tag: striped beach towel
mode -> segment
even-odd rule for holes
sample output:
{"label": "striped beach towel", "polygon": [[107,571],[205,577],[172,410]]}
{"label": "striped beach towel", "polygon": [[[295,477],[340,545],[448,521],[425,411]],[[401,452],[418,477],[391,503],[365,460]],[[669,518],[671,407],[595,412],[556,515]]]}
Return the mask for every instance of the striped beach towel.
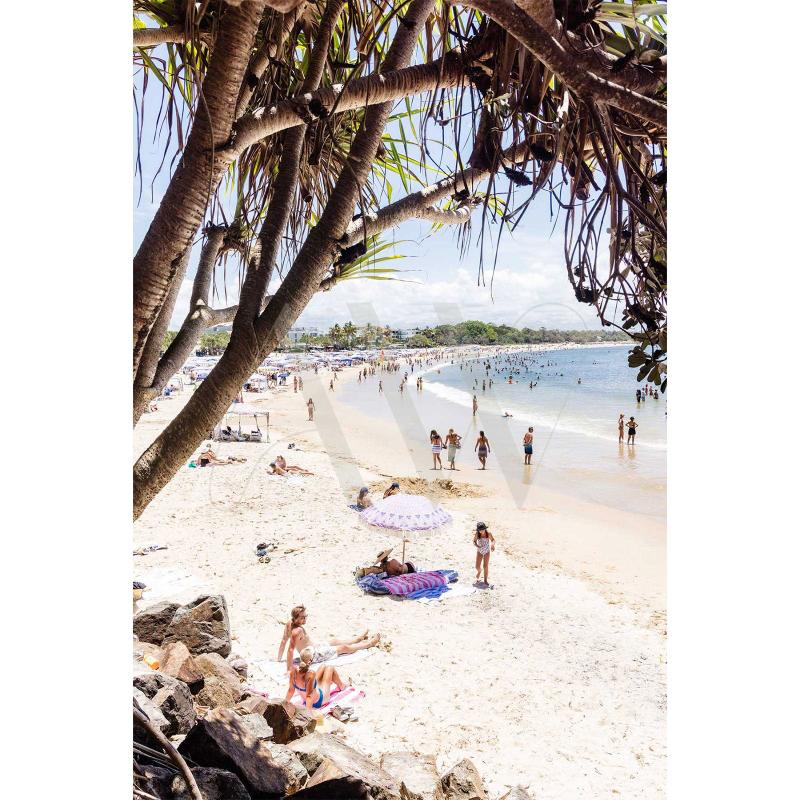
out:
{"label": "striped beach towel", "polygon": [[438,586],[442,586],[448,583],[448,578],[437,571],[423,572],[412,573],[386,578],[383,582],[384,586],[388,589],[390,594],[397,596],[406,596],[414,592],[424,589],[428,589]]}

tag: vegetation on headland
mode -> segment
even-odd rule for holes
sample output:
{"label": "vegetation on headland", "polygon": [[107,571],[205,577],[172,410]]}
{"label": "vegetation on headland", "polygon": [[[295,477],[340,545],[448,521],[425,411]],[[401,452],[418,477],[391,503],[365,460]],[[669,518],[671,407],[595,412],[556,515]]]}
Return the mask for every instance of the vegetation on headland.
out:
{"label": "vegetation on headland", "polygon": [[[493,345],[630,342],[630,337],[622,331],[596,330],[567,330],[527,327],[520,329],[511,326],[472,320],[457,324],[418,328],[410,337],[404,331],[368,324],[360,328],[349,322],[332,326],[327,334],[304,334],[297,342],[283,341],[286,348],[304,349],[309,346],[328,347],[339,349],[389,347],[425,348],[464,345]],[[227,330],[203,333],[195,351],[197,355],[222,355],[230,340],[230,334]],[[165,350],[177,333],[169,330],[163,345]]]}

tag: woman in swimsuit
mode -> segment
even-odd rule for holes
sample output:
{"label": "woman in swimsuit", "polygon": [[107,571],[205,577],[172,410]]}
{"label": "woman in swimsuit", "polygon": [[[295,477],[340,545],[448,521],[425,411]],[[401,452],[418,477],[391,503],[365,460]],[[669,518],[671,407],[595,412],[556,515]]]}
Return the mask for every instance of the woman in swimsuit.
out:
{"label": "woman in swimsuit", "polygon": [[383,497],[384,499],[388,497],[400,493],[400,486],[398,482],[393,482],[388,489],[384,491]]}
{"label": "woman in swimsuit", "polygon": [[314,649],[306,646],[300,654],[300,662],[298,666],[290,668],[289,685],[285,698],[285,702],[289,702],[296,691],[302,694],[306,709],[319,709],[331,699],[331,688],[334,683],[340,690],[352,682],[345,682],[334,667],[330,665],[324,666],[317,673],[309,667],[313,663]]}
{"label": "woman in swimsuit", "polygon": [[638,423],[636,423],[633,416],[631,416],[627,424],[628,426],[628,433],[627,444],[634,444],[635,442],[636,428],[638,427]]}
{"label": "woman in swimsuit", "polygon": [[369,487],[362,487],[359,492],[355,505],[359,511],[364,510],[372,506],[372,502],[369,496]]}
{"label": "woman in swimsuit", "polygon": [[317,663],[335,658],[336,656],[376,646],[380,640],[380,632],[369,638],[367,631],[356,637],[348,639],[331,639],[328,644],[321,646],[314,646],[304,627],[307,620],[307,613],[305,607],[301,605],[292,609],[290,622],[286,623],[279,650],[278,661],[283,658],[284,648],[288,645],[286,652],[287,673],[292,671],[295,650],[299,653],[307,648],[311,648],[313,652],[311,663]]}
{"label": "woman in swimsuit", "polygon": [[624,428],[625,424],[624,419],[624,414],[621,413],[619,416],[618,423],[619,443],[622,443],[624,438]]}
{"label": "woman in swimsuit", "polygon": [[281,454],[276,459],[275,464],[282,470],[288,473],[304,475],[309,476],[315,474],[296,465],[288,465],[285,459]]}
{"label": "woman in swimsuit", "polygon": [[455,470],[455,461],[457,450],[460,445],[460,441],[462,437],[455,433],[451,427],[445,440],[447,447],[447,455],[451,470]]}
{"label": "woman in swimsuit", "polygon": [[480,431],[475,447],[475,451],[477,451],[479,460],[482,465],[482,469],[486,470],[486,461],[487,457],[490,452],[490,446],[489,441],[485,436],[484,431]]}
{"label": "woman in swimsuit", "polygon": [[435,429],[430,432],[430,440],[432,448],[433,460],[433,469],[437,470],[437,462],[439,469],[443,469],[440,455],[442,448],[442,439]]}

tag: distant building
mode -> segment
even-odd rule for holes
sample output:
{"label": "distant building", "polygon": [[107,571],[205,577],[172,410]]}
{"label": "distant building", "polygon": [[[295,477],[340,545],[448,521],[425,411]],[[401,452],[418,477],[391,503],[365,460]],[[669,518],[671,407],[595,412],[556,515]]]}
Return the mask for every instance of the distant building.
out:
{"label": "distant building", "polygon": [[228,323],[226,324],[222,324],[214,326],[208,329],[210,333],[211,332],[230,332],[232,329],[232,323]]}
{"label": "distant building", "polygon": [[316,326],[310,326],[308,327],[294,327],[289,330],[287,337],[292,343],[297,343],[304,337],[321,336],[321,332]]}
{"label": "distant building", "polygon": [[392,337],[396,339],[404,341],[411,338],[420,332],[420,328],[410,328],[408,329],[402,329],[392,330]]}

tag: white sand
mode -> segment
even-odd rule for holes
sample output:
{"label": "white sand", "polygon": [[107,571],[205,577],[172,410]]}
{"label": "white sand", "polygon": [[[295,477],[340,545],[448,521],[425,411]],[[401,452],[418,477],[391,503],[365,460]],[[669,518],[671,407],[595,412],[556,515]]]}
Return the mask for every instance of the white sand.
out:
{"label": "white sand", "polygon": [[[360,526],[340,483],[352,479],[350,489],[384,475],[414,475],[398,433],[339,404],[325,388],[330,374],[305,375],[306,393],[316,398],[317,415],[334,414],[352,450],[345,463],[322,452],[314,424],[306,422],[305,399],[288,388],[246,399],[271,409],[271,444],[221,444],[216,452],[247,456],[246,465],[181,470],[134,526],[134,547],[160,542],[170,549],[134,558],[134,577],[154,586],[140,607],[174,594],[182,602],[202,588],[226,595],[238,653],[252,661],[276,657],[282,626],[292,606],[303,602],[310,612],[307,627],[314,641],[379,629],[391,646],[343,669],[366,693],[357,722],[337,727],[349,743],[371,755],[406,749],[436,754],[443,770],[464,756],[473,758],[493,796],[517,784],[531,789],[537,798],[664,797],[666,772],[665,557],[663,525],[536,488],[521,510],[510,502],[498,477],[465,464],[455,480],[478,486],[484,497],[452,497],[442,501],[455,518],[448,531],[421,537],[408,548],[418,568],[456,568],[467,585],[474,581],[471,531],[476,519],[486,519],[498,540],[489,575],[496,588],[429,604],[364,595],[352,582],[353,567],[369,561],[385,544],[401,546],[397,537]],[[159,411],[144,417],[134,433],[139,452],[184,403],[188,393],[161,403]],[[266,476],[266,466],[279,452],[317,475],[288,482]],[[253,547],[264,539],[280,543],[269,565],[258,564]],[[271,694],[282,696],[286,687],[258,674],[253,679]],[[454,477],[446,471],[425,473],[425,477]],[[286,449],[289,440],[299,445],[301,453]]]}

